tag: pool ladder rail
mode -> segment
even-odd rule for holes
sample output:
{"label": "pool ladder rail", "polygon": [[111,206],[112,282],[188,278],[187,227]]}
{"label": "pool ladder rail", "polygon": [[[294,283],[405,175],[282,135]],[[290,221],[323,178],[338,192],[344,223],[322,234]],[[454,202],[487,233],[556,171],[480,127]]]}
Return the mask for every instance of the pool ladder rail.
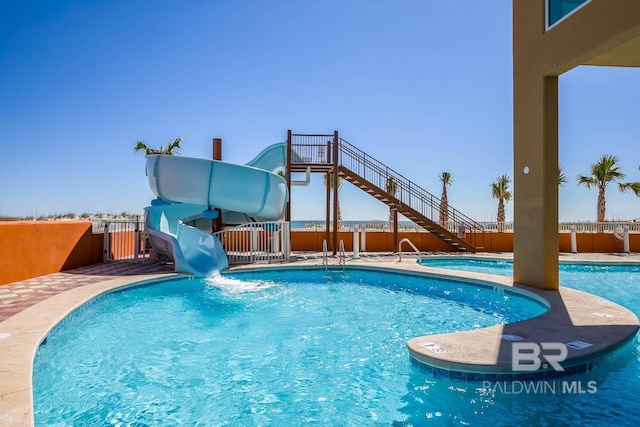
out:
{"label": "pool ladder rail", "polygon": [[[339,255],[340,265],[342,266],[342,270],[345,271],[346,261],[346,254],[344,246],[344,241],[340,239],[339,246]],[[325,268],[325,273],[328,272],[328,251],[327,247],[328,247],[326,238],[323,241],[323,255],[322,264]]]}
{"label": "pool ladder rail", "polygon": [[327,245],[327,241],[325,238],[323,241],[323,258],[322,263],[325,268],[325,273],[329,272],[328,271],[328,264]]}
{"label": "pool ladder rail", "polygon": [[344,271],[345,270],[346,262],[346,255],[344,245],[344,241],[342,240],[340,240],[339,245],[339,250],[340,262],[342,266],[342,270]]}
{"label": "pool ladder rail", "polygon": [[396,262],[402,262],[402,244],[406,242],[410,245],[414,252],[417,253],[418,257],[418,263],[422,264],[422,254],[409,238],[405,238],[401,239],[398,245],[398,261]]}

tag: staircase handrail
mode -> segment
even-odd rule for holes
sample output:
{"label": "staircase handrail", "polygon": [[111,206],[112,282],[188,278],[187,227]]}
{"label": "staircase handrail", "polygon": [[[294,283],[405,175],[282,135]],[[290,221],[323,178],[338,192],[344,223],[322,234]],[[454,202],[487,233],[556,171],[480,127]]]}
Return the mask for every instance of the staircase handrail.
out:
{"label": "staircase handrail", "polygon": [[[305,159],[303,163],[326,167],[327,172],[336,163],[341,170],[364,180],[363,185],[368,186],[380,195],[386,195],[384,202],[392,206],[396,204],[405,210],[409,209],[431,221],[437,233],[444,233],[452,239],[458,239],[475,248],[483,245],[485,228],[477,222],[451,206],[447,205],[447,220],[445,224],[440,221],[442,201],[437,197],[386,165],[351,144],[342,138],[337,137],[337,147],[332,146],[336,141],[335,135],[325,134],[292,134],[296,139],[295,143],[292,139],[292,149],[299,153]],[[395,192],[388,192],[388,183],[392,180],[395,184]],[[338,158],[333,158],[334,148],[337,148]],[[476,244],[481,239],[482,243]],[[468,232],[473,234],[467,236]]]}
{"label": "staircase handrail", "polygon": [[[385,187],[386,181],[390,178],[395,180],[401,197],[392,194],[388,194],[411,207],[412,203],[405,203],[402,196],[402,190],[406,190],[409,196],[415,196],[432,208],[436,207],[439,215],[441,200],[437,197],[400,174],[346,141],[340,137],[340,144],[339,151],[341,165],[349,168],[349,165],[345,163],[345,157],[350,158],[357,161],[361,160],[365,173],[359,174],[381,190],[387,192]],[[467,226],[471,230],[483,231],[484,227],[455,208],[448,206],[449,220]],[[381,178],[385,179],[383,184],[382,182],[377,183],[366,174],[367,167]],[[422,209],[415,209],[433,220],[435,215],[429,215]],[[354,173],[359,173],[355,169]]]}

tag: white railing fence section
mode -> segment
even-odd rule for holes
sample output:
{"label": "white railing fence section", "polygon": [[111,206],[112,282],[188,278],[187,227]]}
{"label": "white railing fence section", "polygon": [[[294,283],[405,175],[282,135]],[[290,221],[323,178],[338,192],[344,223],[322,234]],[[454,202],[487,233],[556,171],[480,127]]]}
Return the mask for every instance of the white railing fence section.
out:
{"label": "white railing fence section", "polygon": [[559,232],[570,232],[572,227],[575,227],[577,233],[597,233],[595,232],[613,233],[619,229],[624,229],[624,227],[628,227],[630,233],[640,233],[640,222],[618,221],[612,221],[608,222],[581,222],[559,223]]}
{"label": "white railing fence section", "polygon": [[[254,263],[264,262],[269,263],[289,260],[291,252],[290,243],[291,223],[284,221],[273,221],[271,222],[249,223],[215,233],[221,241],[231,264]],[[149,256],[149,249],[142,219],[125,219],[109,220],[93,220],[92,230],[94,234],[104,234],[103,253],[103,261],[126,259],[143,259]],[[573,227],[577,233],[618,233],[625,228],[630,233],[640,233],[640,222],[613,221],[609,222],[569,222],[559,223],[559,233],[570,233]],[[356,221],[341,225],[341,231],[352,231],[359,230],[362,235],[367,231],[389,232],[388,224],[381,222],[369,223]],[[495,222],[482,222],[486,232],[497,232],[500,228],[505,232],[513,232],[513,222],[506,222],[500,225]],[[324,231],[324,225],[316,224],[295,228],[295,232],[308,231]],[[408,224],[398,228],[404,231],[427,231],[418,226],[409,226]]]}
{"label": "white railing fence section", "polygon": [[[636,222],[624,221],[612,221],[608,222],[563,222],[559,223],[559,232],[570,232],[572,227],[576,227],[577,233],[594,233],[599,232],[612,233],[620,227],[629,226],[629,233],[640,233],[640,221]],[[340,224],[339,231],[348,232],[352,232],[358,229],[373,232],[392,232],[388,222],[382,221],[345,221]],[[292,230],[298,232],[325,232],[325,225],[321,222],[313,222],[295,221],[296,224],[292,225]],[[479,222],[484,228],[486,232],[496,232],[501,231],[510,233],[513,232],[513,221],[505,222],[500,224],[496,222]],[[409,232],[428,232],[427,230],[409,221],[401,221],[398,226],[398,231]],[[452,232],[456,232],[455,225],[451,220],[445,228]],[[333,227],[330,223],[329,231],[333,231]]]}
{"label": "white railing fence section", "polygon": [[258,222],[245,224],[230,228],[214,233],[221,241],[230,265],[252,263],[267,263],[288,261],[290,257],[290,232],[289,223],[285,221],[274,221],[270,222]]}
{"label": "white railing fence section", "polygon": [[[230,264],[255,263],[262,262],[279,262],[289,260],[291,251],[290,246],[290,230],[289,223],[284,221],[250,223],[223,230],[214,234],[221,240]],[[143,226],[143,220],[104,220],[94,221],[92,228],[94,234],[104,234],[103,251],[103,261],[146,258],[149,254],[149,248]]]}
{"label": "white railing fence section", "polygon": [[103,261],[130,259],[136,260],[146,258],[149,254],[146,242],[146,236],[143,230],[143,221],[140,219],[120,219],[116,220],[104,220],[94,221],[92,225],[93,234],[98,234],[102,233],[104,235],[103,246]]}

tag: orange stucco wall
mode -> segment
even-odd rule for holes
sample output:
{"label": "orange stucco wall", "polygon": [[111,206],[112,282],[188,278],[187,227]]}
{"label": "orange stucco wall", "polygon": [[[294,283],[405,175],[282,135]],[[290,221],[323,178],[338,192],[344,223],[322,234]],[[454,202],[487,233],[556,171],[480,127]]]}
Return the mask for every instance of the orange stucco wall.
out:
{"label": "orange stucco wall", "polygon": [[[112,260],[124,259],[133,257],[135,253],[135,245],[136,233],[133,231],[121,231],[119,232],[111,233],[109,243],[109,258]],[[144,242],[140,241],[140,247],[142,249]]]}
{"label": "orange stucco wall", "polygon": [[[596,253],[623,252],[623,243],[615,240],[611,233],[577,233],[577,252],[592,252]],[[409,238],[419,250],[426,252],[452,252],[451,246],[429,233],[421,232],[398,232],[398,239]],[[309,231],[300,232],[292,231],[291,236],[291,246],[293,251],[322,251],[322,245],[326,233]],[[484,252],[513,252],[513,233],[491,232],[484,235]],[[386,232],[366,232],[366,252],[393,252],[397,251],[393,244],[393,234]],[[559,233],[559,252],[570,252],[571,248],[570,233]],[[353,251],[353,232],[339,232],[339,240],[344,240],[345,251]],[[640,234],[630,234],[630,252],[640,252]],[[408,245],[403,245],[403,251],[411,251]],[[332,250],[330,242],[328,250]]]}
{"label": "orange stucco wall", "polygon": [[92,235],[91,221],[39,222],[0,222],[0,285],[61,271],[102,261],[102,253],[103,235]]}
{"label": "orange stucco wall", "polygon": [[[70,221],[68,222],[0,222],[0,285],[53,273],[102,261],[103,235],[91,233],[91,221]],[[610,233],[578,233],[577,238],[578,252],[622,252],[623,243],[616,241]],[[430,233],[420,232],[399,232],[398,239],[407,237],[423,252],[451,252],[451,247]],[[322,251],[322,244],[325,237],[325,232],[291,231],[291,247],[293,251]],[[484,233],[484,250],[488,252],[513,252],[513,233]],[[384,232],[366,232],[366,252],[395,252],[392,233]],[[132,255],[134,234],[130,232],[117,233],[120,243],[115,242],[116,238],[112,237],[110,252],[114,259]],[[570,233],[559,233],[559,251],[570,252]],[[353,232],[341,232],[338,239],[344,241],[346,251],[353,252]],[[630,234],[630,252],[640,252],[640,234]],[[403,250],[410,251],[408,246],[403,246]]]}
{"label": "orange stucco wall", "polygon": [[[398,241],[407,237],[419,250],[427,252],[452,252],[451,246],[432,234],[423,232],[398,232]],[[326,235],[324,231],[291,231],[291,246],[293,251],[322,251],[322,246]],[[393,233],[372,231],[366,233],[366,252],[394,252],[398,250],[394,245]],[[513,245],[512,233],[486,233],[484,237],[484,246],[486,251],[511,252]],[[338,240],[343,240],[346,251],[353,251],[353,232],[339,232]],[[328,249],[332,251],[331,241],[328,240]],[[403,250],[410,250],[409,245],[403,245]]]}

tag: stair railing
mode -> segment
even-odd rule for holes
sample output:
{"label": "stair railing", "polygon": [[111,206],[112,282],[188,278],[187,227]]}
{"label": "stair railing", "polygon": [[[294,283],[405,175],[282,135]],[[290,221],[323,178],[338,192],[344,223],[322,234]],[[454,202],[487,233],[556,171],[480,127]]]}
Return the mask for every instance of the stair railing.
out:
{"label": "stair railing", "polygon": [[[367,181],[397,201],[406,205],[433,221],[439,223],[441,200],[392,169],[383,164],[341,138],[340,137],[339,160],[341,165]],[[460,238],[477,247],[478,236],[483,236],[484,227],[449,205],[447,209],[448,221],[443,227],[452,233],[458,233]],[[388,188],[392,180],[396,190],[395,194],[389,193]],[[473,231],[472,241],[465,235]]]}
{"label": "stair railing", "polygon": [[[350,171],[362,178],[369,184],[374,186],[393,203],[405,205],[437,224],[448,232],[453,234],[475,247],[484,246],[484,227],[451,206],[447,206],[447,220],[444,224],[440,224],[440,216],[441,200],[405,177],[351,144],[342,138],[338,138],[338,163],[341,167]],[[311,135],[293,134],[292,147],[301,157],[305,165],[322,165],[329,167],[334,163],[332,158],[334,135],[328,134],[315,134]],[[390,181],[394,181],[395,194],[388,191]]]}

